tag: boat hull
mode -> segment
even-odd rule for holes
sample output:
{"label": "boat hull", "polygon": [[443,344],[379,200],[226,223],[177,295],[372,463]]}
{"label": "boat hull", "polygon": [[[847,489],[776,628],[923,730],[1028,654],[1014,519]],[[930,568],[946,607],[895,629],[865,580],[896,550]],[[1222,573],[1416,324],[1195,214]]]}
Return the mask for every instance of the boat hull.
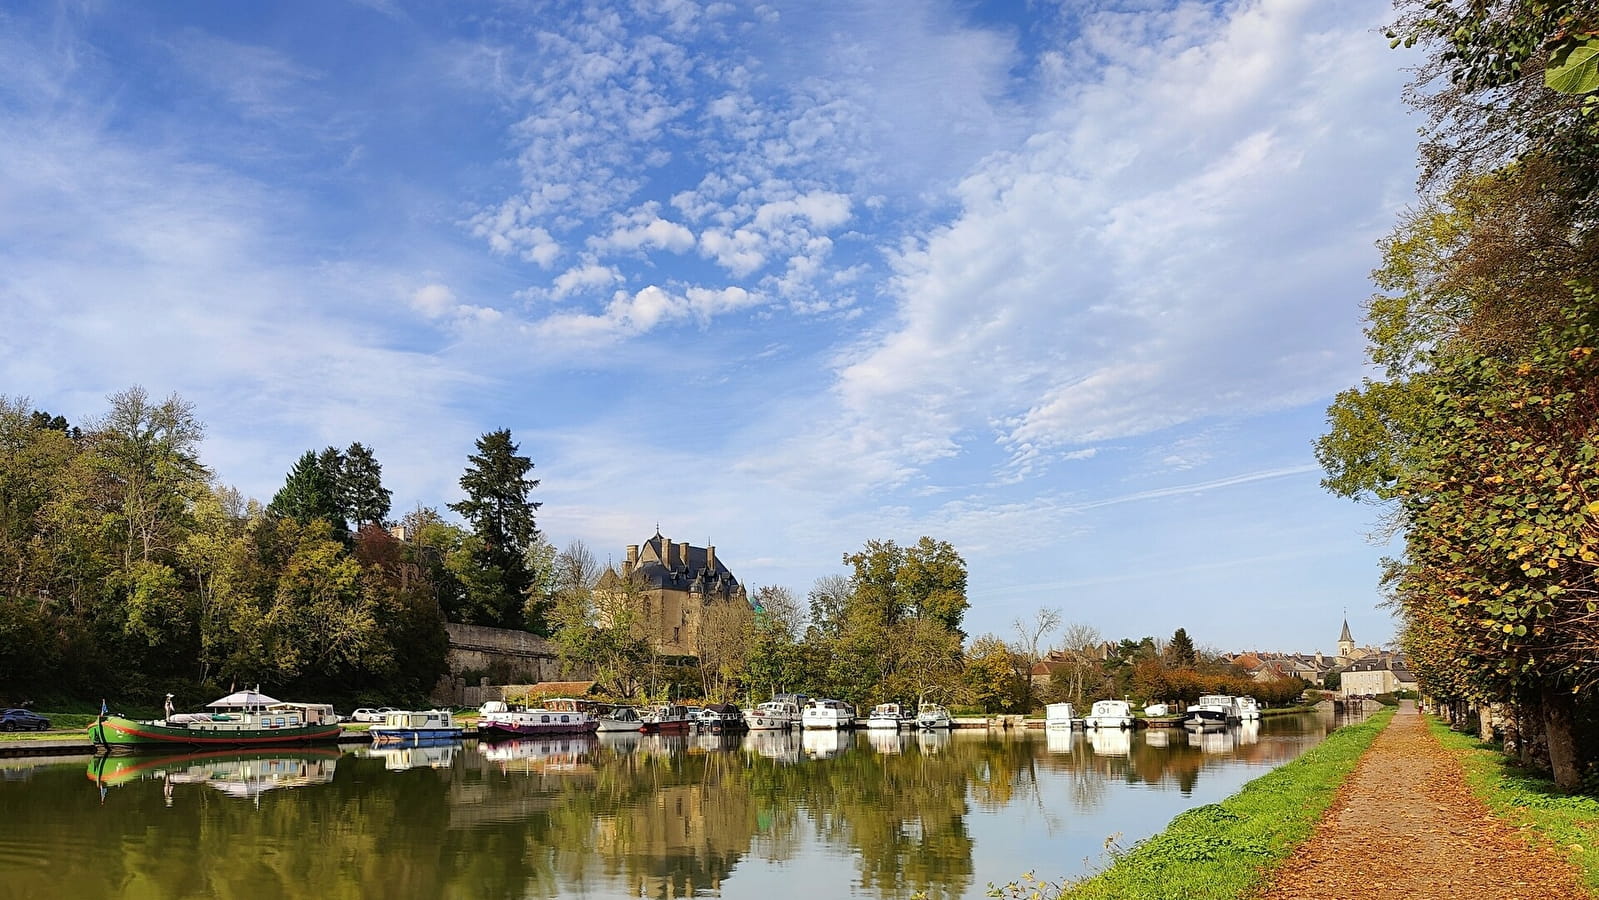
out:
{"label": "boat hull", "polygon": [[463,729],[459,727],[441,727],[437,728],[387,729],[374,728],[370,732],[373,745],[419,745],[457,741],[463,736]]}
{"label": "boat hull", "polygon": [[[616,729],[602,729],[599,721],[591,720],[583,723],[559,723],[499,722],[480,721],[478,728],[478,736],[485,738],[594,734],[599,730],[618,730]],[[636,725],[628,730],[638,730]]]}
{"label": "boat hull", "polygon": [[338,725],[318,725],[264,729],[203,729],[169,726],[151,722],[143,722],[116,716],[107,716],[90,726],[87,733],[92,744],[106,748],[201,747],[254,747],[305,744],[337,741],[342,731]]}

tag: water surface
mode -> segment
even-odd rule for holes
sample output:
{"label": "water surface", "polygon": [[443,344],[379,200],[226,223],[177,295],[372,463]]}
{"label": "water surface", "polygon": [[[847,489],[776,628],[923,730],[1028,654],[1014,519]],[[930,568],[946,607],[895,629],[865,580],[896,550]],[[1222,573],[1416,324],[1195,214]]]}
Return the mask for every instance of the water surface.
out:
{"label": "water surface", "polygon": [[1216,801],[1323,739],[1333,720],[1315,714],[1280,718],[1202,737],[1175,731],[992,734],[756,733],[744,737],[615,735],[381,750],[265,751],[61,761],[0,760],[0,898],[678,897],[691,896],[901,898],[919,890],[934,898],[974,898],[1030,869],[1042,877],[1075,876],[1101,864],[1107,838],[1124,847],[1159,830],[1182,809]]}

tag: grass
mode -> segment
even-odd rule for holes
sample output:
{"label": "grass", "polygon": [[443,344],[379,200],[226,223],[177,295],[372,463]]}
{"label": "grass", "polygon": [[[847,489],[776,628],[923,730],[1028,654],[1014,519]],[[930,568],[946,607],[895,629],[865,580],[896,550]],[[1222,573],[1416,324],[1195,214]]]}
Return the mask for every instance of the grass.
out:
{"label": "grass", "polygon": [[1386,708],[1361,723],[1342,727],[1304,755],[1248,783],[1240,792],[1221,802],[1191,809],[1175,817],[1165,830],[1125,851],[1110,850],[1116,860],[1109,869],[1075,883],[1054,886],[1025,875],[1021,883],[990,889],[990,896],[1007,897],[1051,896],[1069,900],[1164,900],[1179,897],[1194,900],[1233,900],[1260,888],[1272,870],[1309,836],[1339,788],[1394,712]]}
{"label": "grass", "polygon": [[1518,829],[1534,844],[1546,842],[1557,848],[1563,856],[1579,869],[1586,888],[1599,897],[1599,796],[1562,793],[1547,777],[1526,770],[1502,753],[1500,747],[1452,730],[1440,721],[1429,717],[1429,728],[1434,736],[1462,762],[1468,785],[1493,813]]}

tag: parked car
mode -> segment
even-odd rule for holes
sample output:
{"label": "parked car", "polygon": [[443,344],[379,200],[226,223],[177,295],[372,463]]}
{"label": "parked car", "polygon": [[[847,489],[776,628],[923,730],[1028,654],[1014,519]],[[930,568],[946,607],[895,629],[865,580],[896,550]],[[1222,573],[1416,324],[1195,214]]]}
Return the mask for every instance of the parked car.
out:
{"label": "parked car", "polygon": [[377,723],[384,721],[385,714],[396,711],[396,708],[386,706],[378,708],[360,708],[355,710],[348,719],[353,722]]}
{"label": "parked car", "polygon": [[9,708],[0,713],[0,731],[34,730],[41,731],[48,730],[51,726],[50,721],[45,717],[21,708]]}

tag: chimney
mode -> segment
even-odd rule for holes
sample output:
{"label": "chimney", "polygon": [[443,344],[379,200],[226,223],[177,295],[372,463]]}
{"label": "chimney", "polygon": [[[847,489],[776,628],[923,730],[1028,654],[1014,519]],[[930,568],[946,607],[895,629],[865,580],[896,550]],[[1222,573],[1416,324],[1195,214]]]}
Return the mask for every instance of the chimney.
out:
{"label": "chimney", "polygon": [[716,571],[716,557],[714,544],[707,547],[707,568],[713,577]]}
{"label": "chimney", "polygon": [[674,546],[670,540],[662,536],[659,541],[661,561],[662,565],[669,569],[673,567],[672,559],[673,555],[672,551]]}
{"label": "chimney", "polygon": [[689,564],[689,546],[688,542],[681,542],[678,546],[677,558],[678,564],[686,568]]}

